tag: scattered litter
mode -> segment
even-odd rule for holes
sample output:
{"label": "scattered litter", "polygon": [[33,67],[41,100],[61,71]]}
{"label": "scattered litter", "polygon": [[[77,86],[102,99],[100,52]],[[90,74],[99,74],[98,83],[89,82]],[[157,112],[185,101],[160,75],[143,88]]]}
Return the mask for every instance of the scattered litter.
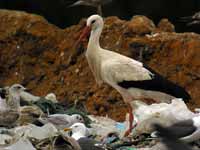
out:
{"label": "scattered litter", "polygon": [[46,95],[45,98],[46,99],[52,101],[54,103],[58,103],[58,101],[55,94],[54,93],[50,93]]}
{"label": "scattered litter", "polygon": [[189,119],[195,116],[195,113],[191,112],[187,107],[185,103],[180,99],[173,99],[171,103],[170,104],[164,103],[148,105],[142,104],[144,103],[133,102],[132,105],[134,109],[134,114],[138,119],[138,123],[137,127],[133,130],[133,134],[135,135],[139,135],[145,133],[149,133],[149,134],[153,131],[152,124],[157,123],[161,124],[162,125],[168,126],[179,121]]}
{"label": "scattered litter", "polygon": [[0,146],[1,150],[36,150],[33,146],[31,142],[27,139],[20,138],[22,139],[18,139],[20,140],[10,146],[9,146],[2,148],[4,147],[1,148]]}
{"label": "scattered litter", "polygon": [[[53,119],[54,124],[48,121],[46,123],[42,122],[38,123],[42,117],[51,120],[51,116],[56,116],[56,122],[62,122],[63,120],[61,116],[73,116],[77,119],[82,118],[80,122],[87,127],[87,131],[84,136],[92,141],[97,141],[97,145],[104,149],[113,150],[167,150],[165,146],[159,142],[158,137],[152,138],[151,136],[152,130],[152,124],[157,123],[164,125],[170,125],[178,121],[192,118],[193,117],[199,115],[199,109],[196,109],[196,113],[191,112],[186,105],[181,99],[174,99],[170,104],[164,103],[148,105],[140,101],[134,101],[132,105],[135,115],[133,124],[137,127],[132,131],[132,136],[127,137],[123,137],[125,132],[129,127],[129,117],[127,114],[125,122],[117,122],[108,117],[89,115],[82,106],[76,105],[64,106],[57,101],[55,93],[49,93],[45,98],[32,95],[32,94],[23,91],[20,96],[21,100],[26,102],[23,106],[19,107],[20,113],[17,112],[20,116],[15,126],[7,126],[4,128],[0,128],[0,150],[30,150],[43,149],[62,150],[66,149],[71,150],[81,150],[81,142],[72,137],[78,137],[70,133],[65,131],[66,122],[62,128],[58,128]],[[7,104],[6,100],[0,98],[0,108],[4,109]],[[6,97],[2,94],[3,97]]]}
{"label": "scattered litter", "polygon": [[15,128],[15,133],[19,136],[23,136],[28,138],[32,138],[38,140],[43,140],[49,138],[51,138],[57,135],[58,134],[58,130],[51,124],[49,123],[41,127],[39,127],[33,124],[30,124],[26,126],[23,126]]}

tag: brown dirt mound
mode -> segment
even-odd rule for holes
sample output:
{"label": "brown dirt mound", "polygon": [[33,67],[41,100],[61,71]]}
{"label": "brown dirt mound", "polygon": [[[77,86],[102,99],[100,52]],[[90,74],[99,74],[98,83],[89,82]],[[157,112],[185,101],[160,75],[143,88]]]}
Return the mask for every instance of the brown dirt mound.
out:
{"label": "brown dirt mound", "polygon": [[[95,81],[82,51],[86,48],[87,42],[77,48],[73,47],[77,39],[84,24],[83,20],[77,25],[67,28],[63,30],[49,23],[43,18],[39,16],[22,12],[4,10],[0,10],[0,85],[4,86],[16,83],[21,83],[31,90],[32,94],[43,96],[50,92],[54,92],[60,101],[70,103],[76,100],[85,103],[89,112],[93,114],[102,115],[108,115],[117,120],[123,120],[128,107],[122,100],[119,94],[114,90],[106,85],[102,87],[97,87]],[[173,25],[166,19],[159,24],[158,29],[151,20],[143,16],[135,16],[132,20],[128,21],[121,20],[116,17],[109,17],[105,19],[106,23],[101,38],[101,44],[103,48],[114,50],[125,55],[138,59],[138,51],[144,49],[144,57],[143,61],[155,70],[170,80],[186,88],[191,95],[192,99],[189,104],[193,107],[200,107],[200,100],[200,35],[192,33],[175,33]],[[69,65],[69,57],[73,54],[76,49],[79,49],[80,54],[74,64]]]}

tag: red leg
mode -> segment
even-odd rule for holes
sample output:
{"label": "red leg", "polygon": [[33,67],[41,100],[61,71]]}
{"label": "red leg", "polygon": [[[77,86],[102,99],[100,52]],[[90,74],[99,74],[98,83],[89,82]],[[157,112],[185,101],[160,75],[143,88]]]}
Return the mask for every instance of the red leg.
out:
{"label": "red leg", "polygon": [[133,126],[134,116],[132,111],[132,107],[129,107],[129,129],[126,131],[124,137],[125,135],[125,137],[129,135],[134,127]]}

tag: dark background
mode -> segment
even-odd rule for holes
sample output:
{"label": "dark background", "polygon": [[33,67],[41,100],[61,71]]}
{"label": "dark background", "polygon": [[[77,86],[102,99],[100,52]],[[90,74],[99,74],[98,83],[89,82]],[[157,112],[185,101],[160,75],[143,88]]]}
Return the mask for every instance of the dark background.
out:
{"label": "dark background", "polygon": [[[168,18],[176,27],[176,31],[181,32],[188,31],[192,31],[200,33],[200,25],[189,27],[184,24],[186,23],[180,22],[179,18],[185,16],[189,16],[200,10],[200,0],[113,0],[113,2],[104,6],[103,9],[104,16],[117,16],[123,19],[130,19],[134,15],[145,15],[154,20],[155,24],[162,18]],[[24,10],[28,12],[39,14],[43,16],[50,22],[62,28],[64,28],[73,24],[77,24],[81,18],[85,17],[85,18],[95,13],[95,8],[87,7],[86,6],[68,7],[71,4],[77,0],[0,0],[0,8],[7,9],[20,10]]]}

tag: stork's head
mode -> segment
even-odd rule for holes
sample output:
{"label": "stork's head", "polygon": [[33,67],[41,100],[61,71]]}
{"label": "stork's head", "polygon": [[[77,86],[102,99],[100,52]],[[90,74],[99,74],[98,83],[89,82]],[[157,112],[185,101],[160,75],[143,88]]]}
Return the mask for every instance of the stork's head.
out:
{"label": "stork's head", "polygon": [[90,16],[87,20],[86,27],[92,29],[90,30],[95,30],[99,28],[102,28],[103,26],[103,18],[101,16],[97,15],[94,15]]}
{"label": "stork's head", "polygon": [[91,31],[94,32],[98,30],[102,30],[103,29],[104,21],[103,23],[103,18],[101,16],[97,15],[93,15],[91,16],[87,19],[86,26],[85,28],[84,28],[79,40],[81,41],[83,39],[89,35]]}

